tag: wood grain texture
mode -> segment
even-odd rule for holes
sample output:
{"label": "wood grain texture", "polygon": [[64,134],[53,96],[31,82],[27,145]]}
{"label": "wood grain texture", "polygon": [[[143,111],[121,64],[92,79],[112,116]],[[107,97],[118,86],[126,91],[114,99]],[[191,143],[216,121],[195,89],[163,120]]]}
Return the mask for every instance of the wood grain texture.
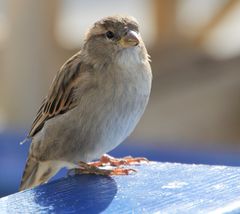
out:
{"label": "wood grain texture", "polygon": [[240,168],[235,167],[181,164],[163,163],[153,162],[134,167],[138,172],[128,176],[119,176],[107,177],[91,175],[79,175],[72,177],[64,178],[39,187],[14,194],[0,199],[0,207],[1,213],[101,213],[185,213],[240,213]]}

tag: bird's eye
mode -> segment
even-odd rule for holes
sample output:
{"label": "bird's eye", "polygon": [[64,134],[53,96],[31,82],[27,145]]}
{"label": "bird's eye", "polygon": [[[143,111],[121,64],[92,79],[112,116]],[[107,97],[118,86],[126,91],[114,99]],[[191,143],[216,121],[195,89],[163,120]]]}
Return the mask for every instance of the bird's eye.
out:
{"label": "bird's eye", "polygon": [[112,31],[108,31],[106,32],[106,36],[108,39],[112,39],[114,37],[114,33]]}

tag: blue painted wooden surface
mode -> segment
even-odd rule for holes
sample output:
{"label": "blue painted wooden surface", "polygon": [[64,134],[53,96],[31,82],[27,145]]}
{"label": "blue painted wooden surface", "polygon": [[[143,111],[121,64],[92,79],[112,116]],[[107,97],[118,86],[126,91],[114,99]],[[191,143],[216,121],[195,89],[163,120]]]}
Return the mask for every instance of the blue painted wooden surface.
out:
{"label": "blue painted wooden surface", "polygon": [[[233,148],[228,144],[224,147],[216,146],[204,147],[208,144],[198,143],[193,143],[199,147],[190,147],[190,145],[184,142],[171,142],[144,140],[128,140],[109,153],[115,157],[123,157],[128,155],[137,156],[144,156],[151,160],[162,162],[169,162],[192,163],[215,165],[221,165],[240,166],[240,150],[235,147]],[[0,132],[0,197],[15,193],[17,191],[21,178],[25,163],[30,142],[28,142],[22,145],[19,144],[25,137],[27,133],[14,131],[15,130],[8,130],[10,131]],[[66,172],[62,169],[54,178],[59,178],[64,176]]]}
{"label": "blue painted wooden surface", "polygon": [[79,175],[60,179],[39,187],[14,194],[0,199],[0,213],[85,213],[171,213],[169,214],[178,213],[240,213],[240,168],[236,167],[196,165],[151,162],[151,163],[133,167],[139,171],[137,173],[127,176],[116,176],[108,177],[92,175]]}

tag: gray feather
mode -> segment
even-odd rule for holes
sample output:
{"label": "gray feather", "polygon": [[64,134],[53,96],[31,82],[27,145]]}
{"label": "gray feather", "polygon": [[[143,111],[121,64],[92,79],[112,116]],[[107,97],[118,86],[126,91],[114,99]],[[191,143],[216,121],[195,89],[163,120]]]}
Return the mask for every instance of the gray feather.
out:
{"label": "gray feather", "polygon": [[37,161],[32,158],[28,158],[22,178],[19,190],[21,190],[20,191],[25,189],[34,187],[46,182],[54,175],[55,175],[59,168],[56,163],[48,161],[49,162],[41,162]]}

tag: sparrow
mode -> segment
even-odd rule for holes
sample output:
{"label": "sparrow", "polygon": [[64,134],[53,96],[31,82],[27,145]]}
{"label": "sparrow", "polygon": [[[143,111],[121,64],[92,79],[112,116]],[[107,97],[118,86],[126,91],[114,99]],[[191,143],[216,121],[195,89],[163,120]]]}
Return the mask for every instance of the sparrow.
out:
{"label": "sparrow", "polygon": [[[151,89],[152,75],[150,64],[150,59],[139,31],[139,25],[135,18],[127,16],[118,16],[106,17],[94,23],[87,33],[84,40],[81,50],[64,63],[56,75],[52,83],[48,93],[38,111],[27,138],[31,140],[28,157],[23,174],[20,186],[20,190],[34,187],[47,182],[52,177],[63,167],[70,169],[80,168],[83,172],[101,174],[128,174],[128,170],[122,168],[118,168],[111,170],[105,170],[98,167],[105,161],[114,164],[114,159],[104,154],[112,150],[127,138],[133,131],[143,114],[149,99]],[[128,162],[135,161],[130,156],[122,162]],[[91,164],[89,162],[101,158],[99,163]]]}

